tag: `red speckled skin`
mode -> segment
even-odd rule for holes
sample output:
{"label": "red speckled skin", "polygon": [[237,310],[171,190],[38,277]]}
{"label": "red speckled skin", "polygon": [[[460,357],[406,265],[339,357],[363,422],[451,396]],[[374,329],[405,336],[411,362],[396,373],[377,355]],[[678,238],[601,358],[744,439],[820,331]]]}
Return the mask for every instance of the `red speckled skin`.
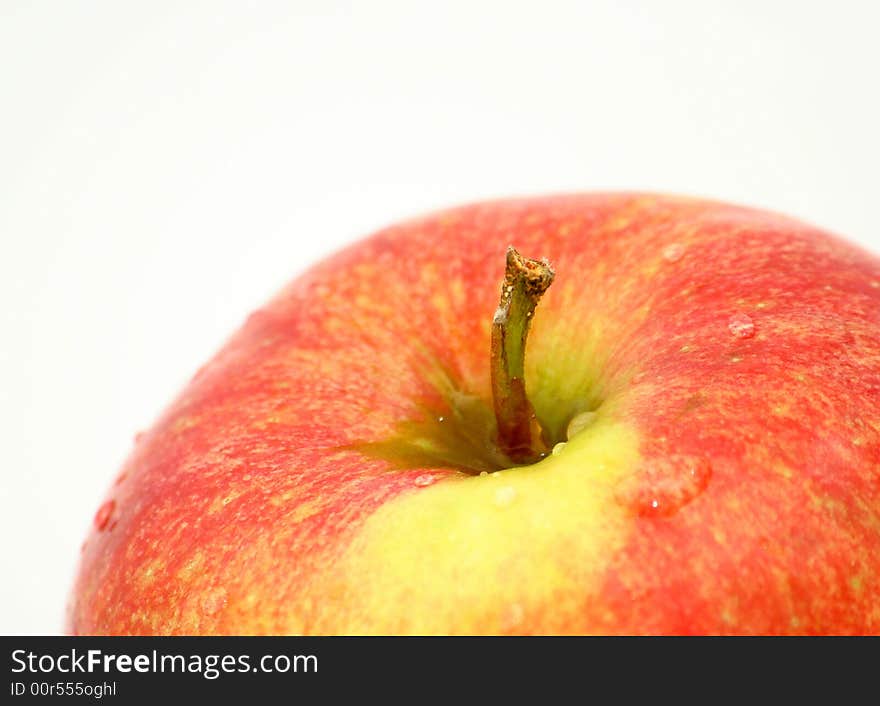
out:
{"label": "red speckled skin", "polygon": [[[707,201],[637,194],[591,194],[478,204],[391,227],[314,267],[252,316],[137,443],[88,538],[69,610],[68,631],[79,634],[344,633],[880,633],[880,260],[842,240],[783,216]],[[614,530],[601,566],[579,591],[552,588],[566,576],[525,575],[538,587],[510,621],[475,610],[456,622],[455,591],[466,597],[467,577],[436,574],[429,580],[450,586],[450,612],[421,604],[418,590],[378,600],[367,588],[389,568],[378,562],[358,576],[346,575],[347,556],[375,512],[423,491],[413,479],[430,471],[438,484],[474,482],[451,468],[398,468],[351,448],[352,444],[391,438],[401,421],[419,418],[426,400],[444,405],[434,381],[441,370],[454,387],[488,398],[489,327],[503,270],[505,248],[512,243],[527,257],[549,257],[558,277],[539,307],[527,355],[559,389],[534,395],[539,413],[586,394],[617,399],[613,415],[638,431],[638,454],[648,462],[677,454],[711,465],[711,479],[675,513],[639,511]],[[735,335],[728,322],[745,314],[754,325],[751,337]],[[560,536],[560,550],[577,560],[579,538]],[[560,350],[568,361],[554,372]],[[513,555],[508,566],[529,568]]]}

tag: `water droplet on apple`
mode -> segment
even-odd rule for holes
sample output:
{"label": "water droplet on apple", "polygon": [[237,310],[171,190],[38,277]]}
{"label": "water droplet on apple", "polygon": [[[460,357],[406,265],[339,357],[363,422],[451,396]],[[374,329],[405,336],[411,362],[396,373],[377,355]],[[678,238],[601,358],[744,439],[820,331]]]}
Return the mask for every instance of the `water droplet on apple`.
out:
{"label": "water droplet on apple", "polygon": [[259,325],[268,321],[272,318],[265,309],[260,308],[253,311],[246,317],[245,326],[247,327]]}
{"label": "water droplet on apple", "polygon": [[223,587],[218,587],[206,593],[201,602],[202,608],[205,614],[209,615],[213,615],[226,605],[227,601],[227,592]]}
{"label": "water droplet on apple", "polygon": [[418,487],[426,487],[432,485],[436,479],[434,475],[430,473],[420,474],[421,475],[416,476],[413,482]]}
{"label": "water droplet on apple", "polygon": [[555,444],[553,448],[551,453],[555,456],[560,454],[564,449],[566,445],[566,442],[560,442]]}
{"label": "water droplet on apple", "polygon": [[508,605],[502,616],[502,630],[510,630],[514,629],[522,623],[524,616],[524,610],[521,604],[517,603],[513,603]]}
{"label": "water droplet on apple", "polygon": [[511,486],[504,486],[495,490],[494,499],[495,504],[501,507],[509,506],[516,498],[517,493],[516,489]]}
{"label": "water droplet on apple", "polygon": [[755,335],[755,326],[751,317],[743,313],[739,313],[730,317],[728,321],[728,328],[733,336],[744,339],[751,338]]}
{"label": "water droplet on apple", "polygon": [[670,516],[692,501],[704,491],[708,485],[712,474],[712,466],[706,458],[679,455],[644,460],[634,473],[622,479],[615,488],[615,498],[617,502],[637,516],[646,517]]}
{"label": "water droplet on apple", "polygon": [[673,243],[666,246],[663,250],[663,257],[667,262],[674,263],[681,259],[685,251],[684,246],[678,243]]}
{"label": "water droplet on apple", "polygon": [[569,441],[578,433],[592,424],[597,417],[597,413],[593,411],[586,411],[578,414],[571,418],[566,429],[566,436]]}
{"label": "water droplet on apple", "polygon": [[438,422],[442,423],[446,421],[445,417],[443,416],[439,416],[438,418]]}
{"label": "water droplet on apple", "polygon": [[488,471],[481,471],[479,474],[480,477],[489,476]]}
{"label": "water droplet on apple", "polygon": [[107,526],[114,512],[116,504],[114,500],[108,500],[100,506],[95,515],[93,521],[95,528],[99,531],[103,531]]}

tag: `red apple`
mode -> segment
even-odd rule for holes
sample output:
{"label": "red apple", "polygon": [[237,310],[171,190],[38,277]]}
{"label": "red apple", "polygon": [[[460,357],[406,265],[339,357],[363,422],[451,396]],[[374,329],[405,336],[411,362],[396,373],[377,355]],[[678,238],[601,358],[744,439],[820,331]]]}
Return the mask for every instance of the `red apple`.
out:
{"label": "red apple", "polygon": [[[880,633],[880,260],[845,241],[784,216],[703,200],[634,194],[593,194],[471,205],[388,228],[314,267],[253,315],[140,440],[96,516],[68,611],[70,632],[126,634],[311,633]],[[548,257],[557,275],[535,310],[538,292],[498,307],[508,243],[529,257]],[[522,260],[521,274],[553,277],[541,263]],[[523,373],[519,364],[531,320]]]}

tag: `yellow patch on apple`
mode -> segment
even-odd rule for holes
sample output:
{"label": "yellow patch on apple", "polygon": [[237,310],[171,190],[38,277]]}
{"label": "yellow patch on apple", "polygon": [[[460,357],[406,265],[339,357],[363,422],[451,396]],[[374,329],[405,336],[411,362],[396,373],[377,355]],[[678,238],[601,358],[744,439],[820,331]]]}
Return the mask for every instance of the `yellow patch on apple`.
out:
{"label": "yellow patch on apple", "polygon": [[623,422],[605,416],[577,435],[561,452],[533,465],[421,488],[384,505],[369,518],[328,581],[326,595],[344,598],[324,612],[319,610],[312,631],[322,633],[368,634],[499,633],[528,631],[529,616],[540,614],[542,632],[582,631],[584,627],[577,617],[586,601],[599,592],[605,568],[633,526],[633,519],[613,498],[615,483],[635,470],[639,461],[637,434]]}

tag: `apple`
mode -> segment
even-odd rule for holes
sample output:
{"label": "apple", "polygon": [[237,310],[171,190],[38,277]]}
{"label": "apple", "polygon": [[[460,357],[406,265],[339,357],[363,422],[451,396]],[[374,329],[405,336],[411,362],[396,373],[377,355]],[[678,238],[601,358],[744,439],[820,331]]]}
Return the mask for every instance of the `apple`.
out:
{"label": "apple", "polygon": [[469,205],[390,227],[313,267],[260,309],[198,373],[135,447],[94,518],[70,601],[67,630],[79,634],[757,634],[880,633],[880,259],[835,236],[781,215],[699,199],[619,193],[570,195]]}

